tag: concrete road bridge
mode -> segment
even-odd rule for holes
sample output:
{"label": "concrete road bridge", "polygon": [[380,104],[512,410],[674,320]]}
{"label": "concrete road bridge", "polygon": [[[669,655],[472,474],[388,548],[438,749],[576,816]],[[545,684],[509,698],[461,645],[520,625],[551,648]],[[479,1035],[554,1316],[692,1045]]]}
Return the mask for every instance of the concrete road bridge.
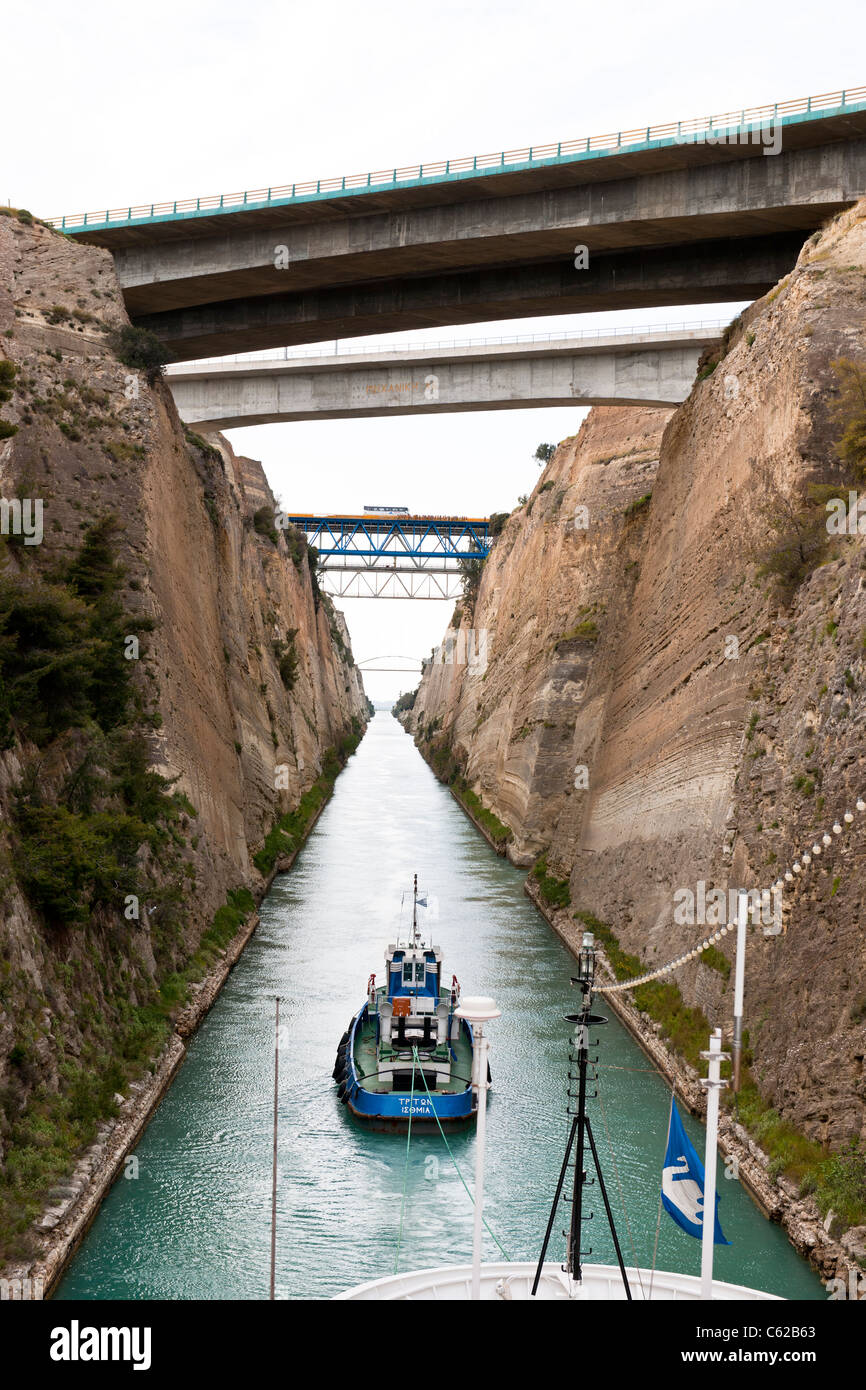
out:
{"label": "concrete road bridge", "polygon": [[287,349],[281,357],[183,364],[168,368],[168,380],[183,422],[196,429],[219,430],[276,422],[575,405],[627,405],[674,406],[684,401],[692,387],[701,354],[719,340],[725,321],[706,321],[691,325],[665,325],[570,334],[470,340],[448,344],[376,345],[364,350],[290,356]]}
{"label": "concrete road bridge", "polygon": [[830,217],[866,194],[866,87],[709,116],[483,155],[144,206],[110,209],[52,219],[70,235],[111,249],[131,319],[161,336],[178,361],[348,337],[531,316],[755,299],[788,273],[805,238]]}

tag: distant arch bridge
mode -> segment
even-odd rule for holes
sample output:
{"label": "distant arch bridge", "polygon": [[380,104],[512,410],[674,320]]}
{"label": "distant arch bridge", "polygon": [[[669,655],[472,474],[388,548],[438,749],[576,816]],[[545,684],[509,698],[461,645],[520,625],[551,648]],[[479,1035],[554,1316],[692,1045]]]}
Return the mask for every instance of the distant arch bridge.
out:
{"label": "distant arch bridge", "polygon": [[[357,669],[366,674],[387,673],[396,673],[414,675],[420,675],[423,664],[423,659],[410,656],[389,654],[368,658],[356,663]],[[386,661],[405,663],[399,666],[385,666],[374,664]]]}

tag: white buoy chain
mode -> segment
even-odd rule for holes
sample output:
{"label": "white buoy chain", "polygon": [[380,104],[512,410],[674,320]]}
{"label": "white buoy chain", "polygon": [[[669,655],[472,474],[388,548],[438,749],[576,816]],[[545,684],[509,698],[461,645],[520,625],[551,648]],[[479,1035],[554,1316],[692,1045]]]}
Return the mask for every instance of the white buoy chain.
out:
{"label": "white buoy chain", "polygon": [[[629,990],[662,977],[701,955],[708,947],[719,941],[730,932],[737,930],[737,923],[728,923],[711,934],[694,948],[654,971],[618,984],[596,986],[596,993],[611,993]],[[802,876],[821,855],[824,849],[832,845],[834,836],[838,836],[855,821],[853,812],[845,811],[841,824],[837,819],[832,826],[832,833],[826,832],[795,860],[775,882],[768,891],[778,890],[783,892],[786,885],[795,881],[798,876]],[[855,806],[858,813],[866,812],[866,801],[859,797]]]}

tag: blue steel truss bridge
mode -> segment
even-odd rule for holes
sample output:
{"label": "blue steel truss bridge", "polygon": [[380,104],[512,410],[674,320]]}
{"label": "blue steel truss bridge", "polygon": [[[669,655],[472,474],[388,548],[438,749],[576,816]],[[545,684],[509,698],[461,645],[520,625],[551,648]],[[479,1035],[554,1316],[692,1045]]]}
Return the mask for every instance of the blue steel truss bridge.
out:
{"label": "blue steel truss bridge", "polygon": [[490,526],[488,518],[424,515],[381,516],[289,513],[286,520],[303,532],[321,560],[320,581],[325,592],[336,598],[370,597],[377,598],[455,599],[461,596],[465,563],[485,559],[490,549]]}

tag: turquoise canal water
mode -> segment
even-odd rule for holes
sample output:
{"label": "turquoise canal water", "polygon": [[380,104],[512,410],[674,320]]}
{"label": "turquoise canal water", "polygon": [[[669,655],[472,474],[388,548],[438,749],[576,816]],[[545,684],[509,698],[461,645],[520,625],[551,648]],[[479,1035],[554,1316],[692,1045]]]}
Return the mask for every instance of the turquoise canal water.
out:
{"label": "turquoise canal water", "polygon": [[[274,994],[282,995],[277,1291],[283,1299],[321,1298],[395,1270],[406,1157],[405,1135],[373,1133],[359,1126],[338,1102],[331,1075],[338,1040],[361,1002],[371,970],[382,978],[384,947],[397,931],[403,892],[410,896],[413,872],[433,898],[433,937],[443,948],[445,974],[457,973],[465,992],[494,994],[503,1017],[490,1027],[492,1078],[485,1208],[488,1223],[511,1259],[537,1258],[566,1138],[564,1110],[568,1027],[562,1015],[575,1007],[571,956],[522,892],[522,874],[491,851],[389,713],[378,713],[291,872],[278,878],[261,908],[261,925],[190,1047],[187,1059],[137,1148],[138,1177],[117,1181],[57,1293],[60,1299],[262,1299],[268,1295],[272,1141]],[[670,1092],[613,1015],[600,1033],[600,1097],[589,1108],[628,1263],[652,1264]],[[439,1135],[417,1134],[410,1146],[400,1270],[471,1259],[472,1205]],[[721,1220],[731,1247],[717,1249],[717,1277],[803,1300],[825,1297],[818,1279],[719,1164]],[[699,1274],[700,1246],[662,1213],[657,1266]],[[586,1230],[594,1262],[614,1261],[597,1187],[589,1193],[597,1214]],[[455,1159],[472,1186],[474,1133],[449,1136]],[[562,1258],[567,1209],[563,1207],[550,1257]],[[702,1153],[702,1128],[686,1115],[685,1126]],[[485,1258],[500,1257],[488,1237]]]}

